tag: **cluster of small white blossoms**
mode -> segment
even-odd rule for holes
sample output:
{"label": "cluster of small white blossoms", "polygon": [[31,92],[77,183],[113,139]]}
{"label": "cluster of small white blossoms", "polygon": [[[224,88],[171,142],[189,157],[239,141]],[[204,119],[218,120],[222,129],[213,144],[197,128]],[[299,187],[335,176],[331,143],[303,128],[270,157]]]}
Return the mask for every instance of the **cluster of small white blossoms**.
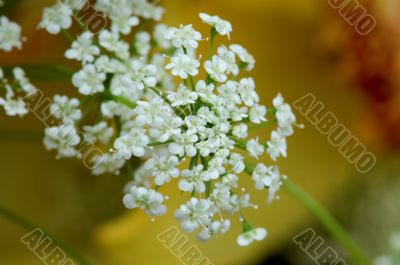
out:
{"label": "cluster of small white blossoms", "polygon": [[[171,27],[157,22],[151,32],[148,22],[161,20],[163,8],[144,0],[97,0],[95,7],[106,15],[111,22],[107,28],[94,35],[84,27],[80,34],[72,34],[73,10],[66,4],[58,3],[45,9],[39,26],[52,34],[65,33],[69,39],[74,38],[70,48],[65,53],[66,58],[79,62],[81,66],[72,76],[72,83],[81,98],[71,98],[55,94],[50,110],[51,115],[59,122],[57,126],[46,128],[44,143],[48,150],[56,150],[58,157],[78,157],[82,155],[79,148],[83,142],[91,142],[102,148],[103,152],[90,158],[96,166],[93,170],[93,174],[112,173],[117,174],[124,169],[134,178],[127,186],[123,202],[128,209],[140,208],[152,218],[166,214],[167,208],[163,203],[168,197],[161,193],[162,186],[176,178],[180,192],[189,194],[189,200],[181,205],[173,214],[180,222],[183,230],[189,233],[196,231],[199,239],[206,241],[213,237],[226,233],[231,227],[230,217],[237,214],[244,231],[236,240],[241,247],[263,239],[268,235],[266,229],[252,227],[244,215],[244,209],[258,207],[250,202],[250,194],[239,186],[239,176],[243,173],[249,173],[257,190],[268,190],[267,202],[271,203],[275,199],[285,177],[276,166],[246,161],[245,156],[257,161],[266,153],[274,162],[280,157],[286,157],[286,137],[292,135],[296,119],[289,106],[278,93],[270,109],[263,106],[255,89],[255,81],[250,77],[241,77],[241,73],[251,71],[255,65],[254,57],[239,44],[221,45],[214,50],[216,38],[220,36],[230,37],[232,26],[229,22],[218,17],[200,13],[200,19],[211,27],[211,37],[207,39],[190,25]],[[250,130],[273,126],[269,142],[263,142],[256,138],[248,138]],[[196,55],[199,43],[210,41],[210,53],[206,56]],[[147,160],[136,170],[131,170],[135,157]],[[189,162],[189,168],[182,170],[184,161]],[[80,10],[82,5],[74,5],[75,9]]]}
{"label": "cluster of small white blossoms", "polygon": [[[134,113],[134,121],[128,131],[114,142],[114,151],[117,157],[128,160],[134,157],[146,158],[146,163],[135,173],[135,179],[129,184],[123,202],[128,209],[141,208],[151,217],[162,216],[168,208],[163,204],[166,198],[160,191],[161,187],[174,179],[178,179],[177,184],[180,191],[189,194],[190,199],[179,207],[174,214],[181,223],[182,229],[189,233],[198,230],[197,238],[206,241],[213,237],[226,233],[231,227],[230,217],[234,214],[238,214],[244,231],[238,238],[237,243],[242,246],[248,245],[255,240],[261,240],[266,237],[267,231],[263,228],[253,229],[244,216],[243,209],[256,206],[250,202],[250,196],[244,189],[239,187],[239,175],[246,172],[251,175],[256,189],[269,191],[267,202],[273,202],[285,176],[281,175],[277,166],[268,166],[263,163],[252,166],[246,161],[240,150],[257,160],[266,152],[274,162],[281,156],[286,157],[286,137],[292,135],[296,119],[289,105],[285,103],[280,93],[273,101],[273,107],[269,109],[260,104],[253,78],[238,78],[241,70],[250,71],[254,68],[254,58],[241,46],[236,44],[218,47],[215,54],[211,51],[208,58],[201,63],[202,56],[196,56],[196,50],[203,39],[201,34],[190,25],[175,27],[156,27],[165,49],[175,49],[171,56],[163,56],[169,59],[164,68],[181,81],[171,90],[167,89],[161,84],[152,79],[158,69],[150,65],[143,65],[141,78],[132,82],[132,77],[123,78],[120,83],[127,85],[132,91],[144,89],[153,94],[144,100],[139,97]],[[211,25],[211,48],[217,36],[229,36],[233,28],[230,23],[215,16],[200,14],[202,21]],[[247,139],[249,130],[276,124],[268,142],[262,144],[258,138]],[[180,166],[185,160],[189,160],[190,167],[181,171]],[[206,76],[197,78],[202,69],[206,72]],[[132,64],[133,69],[139,68]]]}
{"label": "cluster of small white blossoms", "polygon": [[[29,112],[23,99],[30,97],[36,90],[35,86],[31,84],[23,69],[19,67],[15,67],[11,72],[12,77],[10,81],[5,75],[5,71],[0,68],[0,106],[2,106],[7,116],[16,116],[23,117]],[[14,48],[21,49],[23,40],[21,33],[21,26],[10,20],[5,16],[0,16],[0,50],[7,52],[11,52]],[[0,2],[0,6],[2,6],[2,2]]]}
{"label": "cluster of small white blossoms", "polygon": [[[17,67],[12,70],[12,81],[8,80],[5,75],[4,71],[0,67],[0,90],[4,96],[0,96],[0,106],[2,106],[7,116],[18,116],[22,117],[28,113],[25,102],[22,99],[28,97],[37,90],[30,82],[28,78],[27,78],[23,69]],[[11,21],[5,16],[0,16],[0,50],[7,52],[11,52],[14,48],[21,49],[23,40],[21,36],[21,27],[16,23]],[[0,2],[0,7],[4,4],[1,0]]]}
{"label": "cluster of small white blossoms", "polygon": [[5,75],[4,71],[0,67],[0,91],[5,91],[4,97],[0,97],[0,106],[2,106],[7,116],[17,116],[22,117],[26,115],[28,111],[26,104],[24,100],[30,97],[36,91],[35,87],[26,76],[24,70],[18,67],[17,67],[12,70],[12,75],[13,79],[10,81]]}
{"label": "cluster of small white blossoms", "polygon": [[374,265],[395,265],[399,264],[400,260],[400,232],[397,232],[392,234],[389,241],[387,254],[377,257],[374,261]]}
{"label": "cluster of small white blossoms", "polygon": [[[80,62],[82,67],[72,75],[72,83],[81,97],[71,98],[61,95],[55,95],[50,110],[51,116],[60,122],[55,126],[46,128],[44,142],[46,149],[57,151],[57,158],[82,156],[82,147],[86,144],[94,144],[103,150],[102,154],[97,154],[91,157],[92,173],[96,175],[106,173],[119,174],[121,169],[130,167],[130,163],[110,151],[115,139],[126,133],[132,125],[134,114],[132,107],[138,99],[145,98],[147,93],[144,87],[152,84],[170,82],[171,78],[152,65],[146,62],[151,59],[154,64],[163,64],[164,56],[153,51],[150,43],[152,36],[146,31],[138,31],[131,33],[134,26],[145,25],[151,20],[161,20],[164,9],[145,0],[98,0],[95,5],[96,10],[105,14],[110,21],[109,27],[101,30],[98,35],[94,35],[88,28],[83,27],[83,31],[75,36],[71,32],[74,20],[74,14],[83,8],[86,2],[78,0],[71,0],[57,3],[44,9],[42,20],[39,24],[39,28],[47,30],[51,34],[65,33],[69,37],[74,36],[71,46],[64,54],[67,59]],[[135,40],[129,44],[128,39]]]}
{"label": "cluster of small white blossoms", "polygon": [[21,50],[22,46],[21,27],[16,23],[11,21],[5,16],[0,16],[0,50],[2,50],[6,52],[10,52],[13,48],[17,48]]}

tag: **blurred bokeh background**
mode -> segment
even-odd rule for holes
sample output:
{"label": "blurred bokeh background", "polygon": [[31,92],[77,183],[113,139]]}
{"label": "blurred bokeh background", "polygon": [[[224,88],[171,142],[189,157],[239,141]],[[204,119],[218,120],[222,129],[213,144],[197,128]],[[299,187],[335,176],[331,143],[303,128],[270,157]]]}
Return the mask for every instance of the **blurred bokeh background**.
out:
{"label": "blurred bokeh background", "polygon": [[[326,1],[304,0],[162,0],[166,10],[164,22],[169,25],[192,24],[206,33],[198,18],[199,11],[215,14],[233,23],[232,41],[244,45],[257,60],[253,75],[264,104],[270,105],[271,99],[281,91],[288,102],[292,102],[308,93],[312,93],[347,126],[378,159],[377,165],[370,173],[362,175],[298,112],[299,122],[306,124],[305,130],[298,130],[288,143],[289,157],[280,163],[281,170],[332,211],[372,257],[385,253],[386,241],[390,234],[400,229],[399,207],[400,177],[400,48],[400,23],[398,15],[400,4],[397,0],[370,0],[361,2],[377,20],[377,26],[368,36],[360,36]],[[171,213],[151,223],[142,212],[124,210],[121,201],[123,188],[128,179],[124,174],[93,176],[76,160],[57,160],[42,147],[43,126],[32,114],[23,119],[9,118],[0,113],[0,203],[63,240],[95,264],[104,265],[172,265],[181,263],[155,239],[158,234],[177,223]],[[286,264],[313,264],[309,257],[298,249],[291,240],[294,236],[308,227],[316,229],[331,245],[340,250],[302,205],[282,192],[281,200],[246,214],[255,226],[265,226],[269,232],[268,240],[240,249],[234,241],[241,228],[236,223],[230,233],[206,244],[190,239],[215,265]],[[54,2],[42,0],[13,0],[1,11],[22,25],[27,40],[23,50],[6,54],[0,53],[0,66],[24,64],[64,64],[63,54],[69,45],[62,36],[52,36],[36,29],[43,7]],[[0,217],[0,264],[42,264],[19,240],[26,230]],[[53,77],[51,81],[33,80],[48,96],[58,93],[74,95],[74,89],[69,83]],[[264,206],[264,193],[252,192],[254,202]],[[177,206],[179,202],[173,195],[176,190],[171,186],[170,206]],[[267,139],[268,135],[260,135],[260,139]]]}

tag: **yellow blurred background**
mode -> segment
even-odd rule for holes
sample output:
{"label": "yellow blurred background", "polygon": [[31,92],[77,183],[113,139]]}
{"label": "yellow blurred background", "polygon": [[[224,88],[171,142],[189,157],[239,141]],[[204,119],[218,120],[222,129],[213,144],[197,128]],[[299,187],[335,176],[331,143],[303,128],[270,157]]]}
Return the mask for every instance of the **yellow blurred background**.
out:
{"label": "yellow blurred background", "polygon": [[[359,86],[352,73],[348,54],[353,51],[346,46],[351,27],[342,23],[341,19],[326,1],[302,0],[163,0],[166,10],[164,22],[169,25],[192,24],[206,34],[206,28],[198,19],[198,12],[214,13],[232,22],[233,27],[232,42],[241,44],[256,57],[256,67],[252,74],[264,105],[271,106],[271,99],[280,91],[288,102],[292,102],[311,92],[348,127],[378,158],[376,169],[367,175],[360,175],[356,170],[300,113],[296,113],[300,122],[306,125],[305,130],[298,130],[288,143],[289,154],[287,159],[280,162],[281,171],[304,188],[324,205],[333,209],[341,206],[349,188],[374,178],[377,169],[398,163],[398,148],[388,149],[379,131],[379,122],[371,121],[371,98]],[[56,160],[53,154],[45,151],[41,141],[43,126],[33,115],[23,119],[15,119],[0,115],[0,159],[1,163],[0,180],[0,204],[10,209],[62,239],[95,264],[104,265],[169,265],[180,264],[179,260],[158,242],[156,236],[172,226],[180,226],[171,212],[153,222],[141,212],[124,210],[122,204],[122,191],[128,176],[93,176],[76,160]],[[264,204],[264,192],[251,192],[254,202],[261,206],[257,211],[250,210],[245,213],[255,226],[265,226],[269,232],[268,239],[247,248],[239,248],[235,242],[241,228],[237,221],[228,234],[205,244],[197,241],[190,235],[190,239],[215,265],[238,265],[259,264],[291,243],[292,237],[305,228],[316,225],[316,221],[300,204],[283,192],[280,200],[269,206]],[[23,51],[0,55],[0,65],[65,62],[62,58],[67,45],[62,36],[50,36],[43,31],[36,31],[36,26],[41,16],[41,9],[54,1],[30,0],[20,0],[9,14],[24,27],[24,35],[28,38]],[[20,241],[20,237],[27,231],[0,217],[0,264],[43,264]],[[60,94],[74,94],[74,87],[63,82],[35,82],[47,95]],[[173,182],[169,189],[171,199],[167,202],[170,209],[176,208],[181,200]],[[266,140],[269,136],[260,131],[260,138]],[[249,181],[247,187],[252,188]]]}

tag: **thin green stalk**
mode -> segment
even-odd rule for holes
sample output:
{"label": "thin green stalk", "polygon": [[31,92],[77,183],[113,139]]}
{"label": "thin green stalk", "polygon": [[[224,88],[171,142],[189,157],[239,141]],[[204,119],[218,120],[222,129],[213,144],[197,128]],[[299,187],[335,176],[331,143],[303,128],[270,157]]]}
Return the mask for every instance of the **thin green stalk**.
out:
{"label": "thin green stalk", "polygon": [[[190,104],[190,109],[188,109],[189,113],[194,114],[195,112],[195,106],[194,104]],[[188,78],[186,79],[184,79],[184,85],[189,89],[190,87],[188,82]],[[192,85],[192,90],[194,90],[193,87]]]}
{"label": "thin green stalk", "polygon": [[[91,264],[87,261],[78,253],[62,241],[58,240],[53,236],[42,229],[41,229],[45,236],[50,238],[52,239],[54,244],[61,248],[67,255],[75,261],[82,265],[89,265]],[[2,216],[8,220],[14,223],[15,223],[29,231],[32,231],[38,228],[38,226],[36,226],[31,223],[25,219],[11,211],[5,208],[0,205],[0,216]]]}
{"label": "thin green stalk", "polygon": [[[188,83],[188,78],[190,81],[191,88],[194,92],[195,90],[195,86],[193,78],[193,76],[189,75],[187,79],[184,79],[185,86],[188,88],[190,87]],[[184,46],[183,48],[184,54],[186,54],[187,56],[188,52],[187,54],[187,50]]]}
{"label": "thin green stalk", "polygon": [[189,78],[192,89],[193,91],[197,90],[195,89],[195,85],[194,81],[193,76],[189,75]]}
{"label": "thin green stalk", "polygon": [[216,35],[217,37],[218,33],[214,27],[212,27],[210,35],[211,35],[211,37],[209,51],[208,59],[210,60],[212,58],[214,50],[215,37]]}
{"label": "thin green stalk", "polygon": [[66,29],[62,29],[62,32],[69,41],[74,42],[75,40],[74,36],[67,30]]}
{"label": "thin green stalk", "polygon": [[[212,180],[210,180],[205,182],[206,188],[206,192],[205,190],[206,196],[206,198],[209,198],[213,190]],[[208,169],[208,162],[209,162],[207,157],[200,156],[202,165],[203,165],[205,171],[206,170]]]}
{"label": "thin green stalk", "polygon": [[190,167],[191,171],[196,165],[197,167],[198,161],[198,154],[195,155],[195,156],[190,159]]}
{"label": "thin green stalk", "polygon": [[234,138],[233,139],[235,142],[235,147],[240,148],[238,149],[246,150],[247,142],[231,137],[231,139]]}
{"label": "thin green stalk", "polygon": [[271,114],[275,115],[277,111],[278,110],[274,108],[270,108],[268,109],[267,110],[267,115],[271,115]]}
{"label": "thin green stalk", "polygon": [[171,106],[172,109],[174,110],[175,114],[182,118],[184,118],[186,116],[186,112],[180,108],[178,107],[176,108],[172,106],[172,104],[167,97],[163,95],[161,91],[157,90],[156,88],[150,87],[151,90],[164,100],[167,104]]}
{"label": "thin green stalk", "polygon": [[119,103],[133,109],[134,108],[136,108],[136,103],[131,101],[124,97],[120,96],[110,95],[110,98]]}
{"label": "thin green stalk", "polygon": [[248,130],[251,130],[264,128],[268,127],[274,124],[276,124],[277,120],[268,120],[270,121],[263,122],[259,124],[256,124],[248,126]]}
{"label": "thin green stalk", "polygon": [[316,216],[324,226],[340,244],[348,253],[349,256],[356,265],[370,265],[372,264],[368,257],[364,253],[348,234],[340,224],[335,220],[329,212],[325,209],[313,198],[294,183],[289,180],[283,180],[283,184],[282,189],[284,190],[301,203]]}
{"label": "thin green stalk", "polygon": [[148,144],[148,146],[154,147],[157,146],[165,145],[173,142],[173,140],[169,140],[165,142],[156,142]]}
{"label": "thin green stalk", "polygon": [[74,17],[78,22],[82,29],[82,30],[87,31],[88,31],[88,28],[86,24],[82,21],[78,15],[74,16]]}
{"label": "thin green stalk", "polygon": [[[77,124],[79,124],[85,121],[84,120],[94,108],[99,107],[101,103],[101,97],[93,96],[92,96],[90,101],[88,102],[86,102],[90,104],[86,104],[85,109],[83,110],[81,119],[79,123]],[[82,102],[81,104],[83,105]]]}

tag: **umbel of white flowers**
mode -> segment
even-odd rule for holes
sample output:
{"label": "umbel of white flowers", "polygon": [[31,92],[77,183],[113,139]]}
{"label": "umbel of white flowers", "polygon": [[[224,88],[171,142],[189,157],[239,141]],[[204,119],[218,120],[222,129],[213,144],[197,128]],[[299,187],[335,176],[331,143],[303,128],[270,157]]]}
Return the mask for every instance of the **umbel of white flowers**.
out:
{"label": "umbel of white flowers", "polygon": [[[279,93],[274,99],[270,108],[261,104],[252,78],[244,75],[255,67],[255,60],[248,50],[237,44],[215,46],[217,36],[230,36],[232,29],[231,23],[216,16],[200,13],[200,19],[211,27],[209,55],[197,55],[198,42],[206,42],[202,35],[189,24],[173,28],[157,22],[152,30],[142,30],[150,20],[160,21],[164,9],[145,0],[98,0],[95,7],[110,19],[111,24],[96,36],[84,28],[82,33],[75,37],[69,30],[73,23],[72,15],[74,11],[59,3],[45,9],[39,26],[52,34],[62,33],[74,38],[69,49],[65,53],[65,58],[81,62],[81,68],[73,70],[72,83],[81,99],[55,95],[49,110],[57,125],[45,129],[45,148],[57,151],[57,157],[79,157],[83,154],[79,147],[86,142],[96,143],[104,153],[93,156],[91,160],[96,165],[92,174],[113,173],[118,174],[122,169],[133,175],[133,180],[127,185],[123,203],[129,209],[140,208],[152,218],[165,214],[168,208],[163,204],[167,198],[162,192],[162,186],[176,178],[178,189],[190,197],[174,213],[184,231],[190,233],[196,231],[199,239],[206,241],[213,237],[226,233],[231,227],[231,220],[236,214],[243,227],[243,234],[239,235],[237,243],[242,246],[264,239],[268,232],[263,228],[253,228],[244,216],[245,208],[258,208],[250,202],[250,195],[239,184],[240,177],[246,173],[251,176],[256,190],[268,190],[267,203],[274,201],[285,177],[281,174],[277,165],[267,165],[258,161],[266,152],[274,163],[279,157],[287,157],[286,138],[292,134],[296,119],[290,107]],[[17,85],[13,88],[0,70],[1,86],[6,87],[7,95],[0,100],[8,116],[23,115],[27,113],[24,101],[14,95],[18,92],[32,93],[34,88],[25,77],[22,70],[17,68],[13,72]],[[0,29],[0,48],[6,51],[21,45],[19,26],[3,17]],[[272,128],[270,141],[263,142],[256,138],[249,138],[249,131],[268,127]],[[145,161],[135,172],[130,170],[133,157],[139,157]],[[184,160],[189,162],[188,168],[182,169]],[[245,155],[253,159],[253,163],[246,160]]]}

